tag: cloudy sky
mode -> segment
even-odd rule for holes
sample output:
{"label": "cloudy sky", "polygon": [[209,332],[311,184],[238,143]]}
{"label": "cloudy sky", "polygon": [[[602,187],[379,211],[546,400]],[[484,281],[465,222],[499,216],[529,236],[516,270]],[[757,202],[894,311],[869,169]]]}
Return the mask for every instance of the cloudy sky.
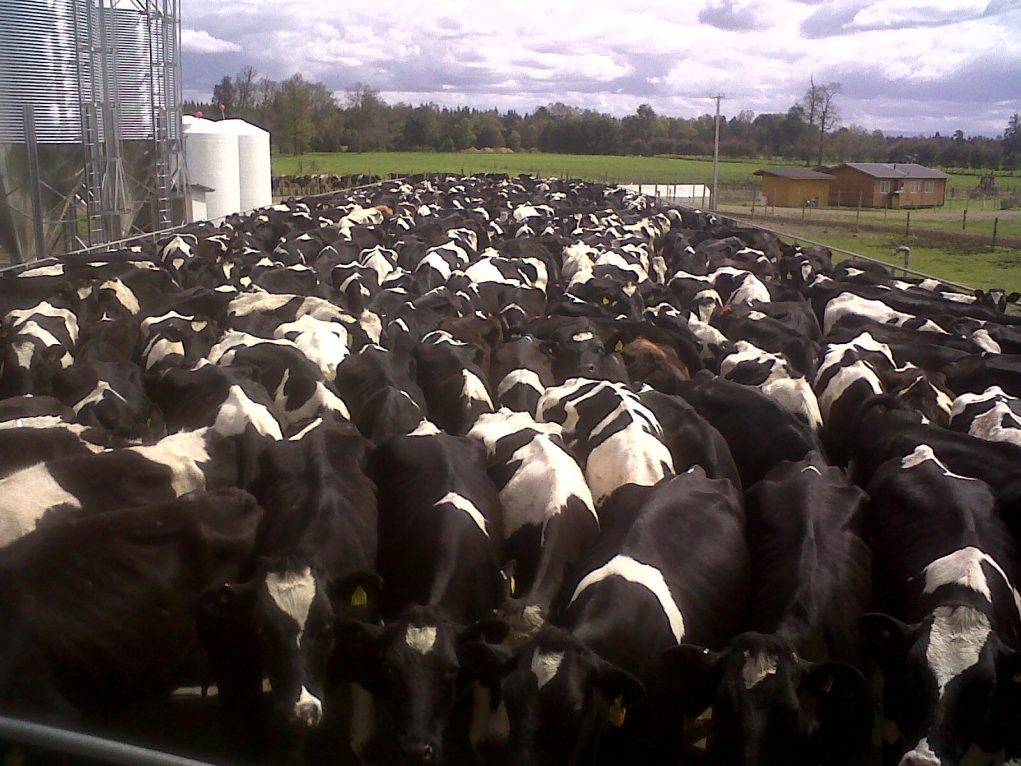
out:
{"label": "cloudy sky", "polygon": [[554,100],[624,116],[646,101],[662,114],[689,118],[712,110],[709,94],[724,93],[724,114],[783,112],[803,95],[812,75],[817,83],[840,82],[844,91],[838,102],[843,122],[892,133],[925,134],[963,130],[968,134],[1000,135],[1011,113],[1021,110],[1021,0],[685,0],[516,2],[433,0],[429,2],[341,2],[334,0],[181,0],[185,96],[208,99],[214,82],[250,63],[263,75],[280,80],[300,71],[306,79],[321,81],[340,94],[359,81],[380,90],[387,101],[529,110]]}

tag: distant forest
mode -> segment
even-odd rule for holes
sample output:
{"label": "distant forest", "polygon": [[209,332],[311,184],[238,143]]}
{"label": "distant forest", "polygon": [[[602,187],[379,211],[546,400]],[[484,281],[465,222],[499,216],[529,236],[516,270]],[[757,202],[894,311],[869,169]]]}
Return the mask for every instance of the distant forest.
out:
{"label": "distant forest", "polygon": [[[260,76],[252,67],[245,67],[235,77],[225,76],[213,89],[211,103],[185,103],[187,113],[201,112],[214,119],[223,114],[248,120],[271,131],[274,148],[281,153],[392,151],[459,151],[472,147],[479,149],[614,155],[710,155],[713,148],[714,117],[710,113],[688,119],[658,115],[648,103],[638,107],[635,114],[620,118],[559,103],[540,107],[528,114],[469,108],[450,109],[431,105],[387,104],[373,88],[357,84],[339,100],[324,84],[305,81],[299,73],[280,83]],[[750,110],[720,118],[720,155],[735,158],[777,158],[806,165],[845,161],[914,162],[930,166],[1003,170],[1021,170],[1021,115],[1014,113],[1000,138],[966,137],[961,129],[948,136],[894,137],[853,124],[840,124],[838,83],[818,85],[812,81],[802,101],[792,105],[786,113],[754,115]]]}

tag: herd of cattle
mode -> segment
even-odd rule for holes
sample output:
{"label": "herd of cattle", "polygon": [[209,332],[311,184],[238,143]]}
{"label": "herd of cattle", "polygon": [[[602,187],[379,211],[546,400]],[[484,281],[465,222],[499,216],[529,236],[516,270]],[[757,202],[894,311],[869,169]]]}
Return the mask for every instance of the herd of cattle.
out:
{"label": "herd of cattle", "polygon": [[[773,235],[698,211],[659,205],[624,189],[580,182],[477,175],[390,183],[287,203],[177,234],[153,247],[56,260],[0,279],[3,344],[0,419],[0,712],[39,721],[88,727],[117,720],[139,705],[181,699],[181,687],[199,687],[239,762],[583,764],[994,764],[1021,755],[1021,319],[1005,311],[1018,294],[962,293],[934,280],[900,279],[881,268],[832,263],[829,250],[787,244]],[[189,730],[171,732],[187,750]]]}

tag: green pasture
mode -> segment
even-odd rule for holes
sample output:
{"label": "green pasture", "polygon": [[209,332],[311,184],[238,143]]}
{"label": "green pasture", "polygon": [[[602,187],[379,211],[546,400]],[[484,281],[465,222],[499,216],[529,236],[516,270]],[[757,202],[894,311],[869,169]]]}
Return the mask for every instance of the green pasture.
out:
{"label": "green pasture", "polygon": [[[1021,250],[1003,247],[978,249],[970,252],[955,251],[942,246],[935,246],[927,238],[898,236],[887,233],[869,232],[855,233],[821,224],[771,224],[767,221],[757,221],[786,235],[785,241],[811,241],[897,265],[903,265],[903,256],[894,257],[893,252],[900,244],[911,247],[909,268],[944,279],[977,288],[1001,288],[1021,291]],[[848,255],[834,251],[834,261],[839,262]]]}

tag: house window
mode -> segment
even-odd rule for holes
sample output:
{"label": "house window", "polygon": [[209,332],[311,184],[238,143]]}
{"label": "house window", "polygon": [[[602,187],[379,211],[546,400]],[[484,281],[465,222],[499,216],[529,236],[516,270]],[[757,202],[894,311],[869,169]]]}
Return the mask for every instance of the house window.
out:
{"label": "house window", "polygon": [[918,193],[920,190],[920,181],[911,181],[909,185],[909,193]]}
{"label": "house window", "polygon": [[890,181],[885,180],[880,182],[880,193],[890,193]]}
{"label": "house window", "polygon": [[924,185],[924,189],[925,193],[934,193],[934,181],[928,180],[930,181],[925,181]]}

